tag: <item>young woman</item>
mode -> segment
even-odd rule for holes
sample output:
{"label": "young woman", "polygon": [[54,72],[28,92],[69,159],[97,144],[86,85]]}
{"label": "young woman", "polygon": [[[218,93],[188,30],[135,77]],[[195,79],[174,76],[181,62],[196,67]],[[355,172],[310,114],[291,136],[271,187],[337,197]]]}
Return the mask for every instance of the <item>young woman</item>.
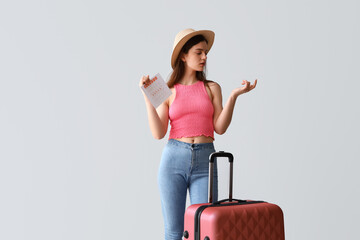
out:
{"label": "young woman", "polygon": [[[177,34],[175,38],[171,60],[173,71],[168,84],[173,94],[156,109],[151,104],[145,94],[144,95],[151,132],[156,139],[162,139],[167,133],[169,121],[171,126],[168,142],[163,150],[158,177],[162,209],[165,226],[165,240],[178,240],[182,239],[187,190],[189,190],[191,204],[207,202],[208,198],[209,155],[215,151],[213,143],[214,139],[214,131],[218,134],[225,133],[231,121],[236,100],[238,96],[255,88],[257,80],[253,84],[243,79],[242,87],[234,89],[223,108],[221,89],[218,83],[207,80],[204,71],[206,65],[207,55],[214,41],[214,32],[207,30],[196,31],[192,29],[185,29]],[[214,185],[215,190],[213,198],[217,200],[217,171],[215,162]],[[142,77],[139,84],[141,86],[150,81],[149,75]]]}

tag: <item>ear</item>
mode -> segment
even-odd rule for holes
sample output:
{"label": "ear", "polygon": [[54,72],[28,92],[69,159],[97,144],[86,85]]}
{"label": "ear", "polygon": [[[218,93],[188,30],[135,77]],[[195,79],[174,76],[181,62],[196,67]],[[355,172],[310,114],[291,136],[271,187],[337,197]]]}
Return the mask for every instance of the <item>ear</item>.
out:
{"label": "ear", "polygon": [[185,62],[186,61],[185,56],[185,54],[184,53],[180,53],[180,57],[181,61]]}

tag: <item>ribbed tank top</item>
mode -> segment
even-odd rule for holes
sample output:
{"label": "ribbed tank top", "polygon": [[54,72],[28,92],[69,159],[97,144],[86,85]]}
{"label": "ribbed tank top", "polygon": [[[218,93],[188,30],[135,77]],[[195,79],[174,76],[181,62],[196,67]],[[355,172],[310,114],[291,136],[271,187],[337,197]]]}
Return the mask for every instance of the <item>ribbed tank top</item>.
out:
{"label": "ribbed tank top", "polygon": [[176,91],[174,100],[169,109],[169,116],[171,128],[169,136],[169,139],[188,137],[200,136],[202,135],[214,138],[213,114],[214,110],[213,105],[208,95],[203,81],[199,81],[191,85],[174,84],[174,87]]}

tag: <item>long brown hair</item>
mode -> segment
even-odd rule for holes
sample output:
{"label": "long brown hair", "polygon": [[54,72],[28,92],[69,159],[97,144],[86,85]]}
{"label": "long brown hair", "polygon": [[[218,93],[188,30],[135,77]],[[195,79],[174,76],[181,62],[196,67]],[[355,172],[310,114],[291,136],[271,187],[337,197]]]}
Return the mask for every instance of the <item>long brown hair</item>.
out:
{"label": "long brown hair", "polygon": [[[181,58],[182,53],[183,53],[187,54],[188,52],[191,48],[192,47],[200,42],[205,41],[207,44],[208,42],[206,39],[203,35],[196,35],[188,40],[184,45],[181,50],[175,62],[175,66],[171,75],[167,83],[170,89],[171,88],[177,83],[179,82],[184,75],[185,71],[185,65]],[[203,71],[196,71],[196,77],[199,81],[203,81],[207,86],[208,81],[206,78],[206,73],[205,75],[206,69],[206,64],[205,67]]]}

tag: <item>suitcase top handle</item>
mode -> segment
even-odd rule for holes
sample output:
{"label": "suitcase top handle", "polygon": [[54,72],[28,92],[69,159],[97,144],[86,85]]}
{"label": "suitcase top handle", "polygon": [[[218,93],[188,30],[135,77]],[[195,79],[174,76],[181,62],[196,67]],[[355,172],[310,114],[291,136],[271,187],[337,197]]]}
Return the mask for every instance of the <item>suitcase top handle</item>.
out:
{"label": "suitcase top handle", "polygon": [[213,191],[214,183],[213,185],[214,169],[214,162],[216,158],[220,157],[224,157],[228,158],[230,165],[229,184],[229,199],[227,199],[231,202],[232,201],[233,183],[233,159],[234,159],[232,154],[227,152],[221,151],[217,152],[215,152],[211,154],[209,158],[210,158],[209,181],[209,203],[215,203],[213,200]]}
{"label": "suitcase top handle", "polygon": [[233,162],[233,155],[231,153],[222,151],[218,151],[220,152],[215,152],[210,155],[210,163],[213,163],[215,159],[215,158],[220,157],[224,157],[228,158],[228,159],[230,163]]}

